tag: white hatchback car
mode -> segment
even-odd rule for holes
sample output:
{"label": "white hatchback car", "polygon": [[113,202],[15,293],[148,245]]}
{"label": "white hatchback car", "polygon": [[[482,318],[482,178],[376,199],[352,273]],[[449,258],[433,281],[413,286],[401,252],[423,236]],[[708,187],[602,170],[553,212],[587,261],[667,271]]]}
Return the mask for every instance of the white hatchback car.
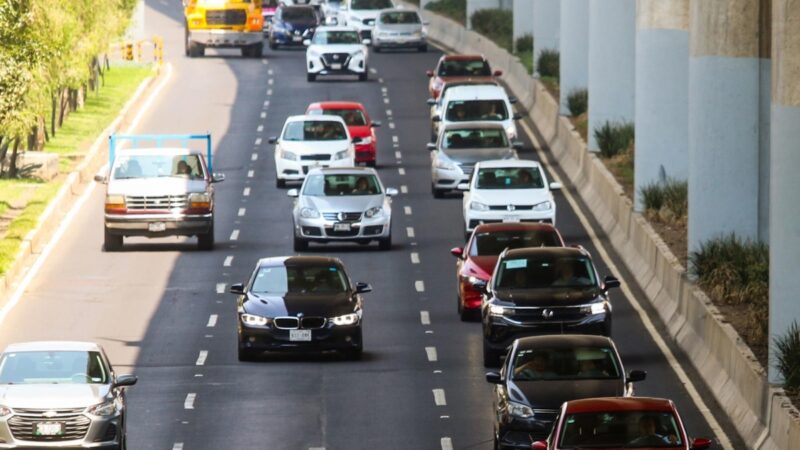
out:
{"label": "white hatchback car", "polygon": [[562,188],[560,183],[548,183],[546,176],[539,162],[528,160],[491,160],[477,163],[470,183],[459,184],[459,189],[465,191],[462,205],[465,230],[465,236],[469,237],[476,226],[486,223],[513,222],[543,222],[555,225],[556,217],[556,205],[551,191]]}
{"label": "white hatchback car", "polygon": [[311,82],[315,81],[318,75],[357,75],[360,82],[368,80],[368,51],[367,47],[370,43],[370,39],[361,39],[357,30],[351,27],[335,26],[323,26],[316,29],[312,38],[303,42],[307,46],[306,57],[306,64],[307,80]]}
{"label": "white hatchback car", "polygon": [[510,140],[515,140],[518,135],[515,121],[523,117],[519,114],[514,113],[512,103],[516,101],[513,97],[509,97],[504,88],[500,86],[484,85],[465,85],[451,88],[447,92],[446,96],[442,99],[440,112],[432,117],[433,125],[433,135],[438,136],[441,127],[450,123],[467,122],[494,122],[502,124]]}
{"label": "white hatchback car", "polygon": [[362,38],[371,39],[374,25],[381,10],[392,9],[396,7],[393,0],[345,0],[340,6],[338,11],[339,15],[338,24],[345,25],[356,28]]}
{"label": "white hatchback car", "polygon": [[284,187],[287,181],[302,181],[310,169],[321,167],[350,167],[355,165],[354,159],[355,155],[354,144],[343,119],[338,116],[304,115],[290,117],[286,120],[280,137],[270,137],[269,142],[275,145],[276,187]]}

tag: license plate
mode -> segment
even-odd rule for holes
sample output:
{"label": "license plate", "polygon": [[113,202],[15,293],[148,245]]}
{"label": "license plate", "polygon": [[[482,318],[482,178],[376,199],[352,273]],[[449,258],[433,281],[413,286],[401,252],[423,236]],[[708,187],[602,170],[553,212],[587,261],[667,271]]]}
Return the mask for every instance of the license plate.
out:
{"label": "license plate", "polygon": [[351,229],[351,225],[347,223],[335,223],[333,227],[334,231],[350,231]]}
{"label": "license plate", "polygon": [[148,230],[151,232],[161,232],[166,230],[166,224],[162,222],[155,222],[153,223],[149,223],[148,226]]}
{"label": "license plate", "polygon": [[63,424],[59,422],[43,422],[41,423],[37,423],[35,427],[34,434],[38,436],[55,436],[63,434]]}
{"label": "license plate", "polygon": [[520,222],[520,220],[519,216],[504,216],[502,220],[503,222],[508,223],[515,223]]}
{"label": "license plate", "polygon": [[311,341],[312,334],[311,330],[289,330],[290,332],[289,337],[291,342],[306,342]]}
{"label": "license plate", "polygon": [[298,42],[302,41],[302,36],[294,36],[293,39],[294,42]]}
{"label": "license plate", "polygon": [[342,66],[342,64],[340,63],[332,63],[331,65],[331,69],[336,70],[341,70]]}

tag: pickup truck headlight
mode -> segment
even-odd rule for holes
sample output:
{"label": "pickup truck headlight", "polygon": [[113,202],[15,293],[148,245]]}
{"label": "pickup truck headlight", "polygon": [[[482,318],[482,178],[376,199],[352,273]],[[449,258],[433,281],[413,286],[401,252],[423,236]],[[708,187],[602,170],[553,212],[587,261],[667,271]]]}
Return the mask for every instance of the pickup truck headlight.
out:
{"label": "pickup truck headlight", "polygon": [[535,211],[547,211],[552,209],[552,202],[550,201],[546,201],[537,204],[533,206],[532,210]]}
{"label": "pickup truck headlight", "polygon": [[314,208],[308,207],[303,207],[300,211],[300,216],[304,218],[319,218],[320,214],[318,210]]}
{"label": "pickup truck headlight", "polygon": [[368,218],[372,218],[380,215],[382,211],[382,207],[374,207],[367,210],[366,209],[365,216]]}
{"label": "pickup truck headlight", "polygon": [[269,324],[270,320],[267,318],[262,316],[244,313],[241,316],[242,323],[246,325],[253,326],[265,326]]}
{"label": "pickup truck headlight", "polygon": [[116,413],[116,404],[112,401],[108,401],[88,408],[86,412],[89,414],[103,417],[110,416]]}
{"label": "pickup truck headlight", "polygon": [[346,159],[349,155],[349,150],[344,150],[336,153],[334,155],[333,159],[336,160]]}
{"label": "pickup truck headlight", "polygon": [[5,417],[11,414],[12,414],[12,410],[6,406],[0,405],[0,417]]}
{"label": "pickup truck headlight", "polygon": [[297,161],[298,159],[297,154],[294,153],[290,151],[285,150],[281,150],[281,158],[287,160],[293,161]]}
{"label": "pickup truck headlight", "polygon": [[126,210],[126,205],[124,196],[120,195],[106,195],[105,208],[106,212],[117,212]]}
{"label": "pickup truck headlight", "polygon": [[480,211],[487,211],[489,210],[489,206],[485,204],[476,201],[472,201],[471,203],[470,201],[470,208],[471,210]]}
{"label": "pickup truck headlight", "polygon": [[352,314],[347,314],[335,317],[334,316],[331,320],[335,325],[340,326],[345,326],[357,324],[359,320],[359,316],[355,313],[350,313]]}
{"label": "pickup truck headlight", "polygon": [[208,193],[193,193],[188,196],[189,209],[211,209],[211,195]]}

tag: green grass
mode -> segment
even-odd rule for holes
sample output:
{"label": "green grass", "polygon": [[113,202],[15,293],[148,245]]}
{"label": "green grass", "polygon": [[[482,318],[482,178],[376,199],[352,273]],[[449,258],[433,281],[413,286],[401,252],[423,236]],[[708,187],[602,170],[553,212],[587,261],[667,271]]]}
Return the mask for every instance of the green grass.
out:
{"label": "green grass", "polygon": [[428,4],[427,4],[425,8],[430,11],[437,13],[450,18],[456,21],[462,25],[466,25],[466,0],[439,0]]}
{"label": "green grass", "polygon": [[18,180],[0,179],[0,215],[4,214],[10,206],[19,200],[30,189],[37,189],[41,183],[35,180]]}
{"label": "green grass", "polygon": [[533,74],[533,55],[531,51],[526,51],[522,52],[518,52],[514,55],[519,58],[521,63],[527,70],[529,74]]}

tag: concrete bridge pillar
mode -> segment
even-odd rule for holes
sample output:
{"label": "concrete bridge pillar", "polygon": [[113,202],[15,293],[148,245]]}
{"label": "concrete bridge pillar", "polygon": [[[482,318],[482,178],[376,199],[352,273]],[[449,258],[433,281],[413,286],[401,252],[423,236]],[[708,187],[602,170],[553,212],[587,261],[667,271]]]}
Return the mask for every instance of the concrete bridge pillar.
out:
{"label": "concrete bridge pillar", "polygon": [[[800,302],[797,295],[800,290],[800,279],[792,269],[796,265],[800,251],[800,202],[797,197],[800,192],[800,143],[800,0],[773,1],[772,22],[772,57],[773,65],[771,119],[770,204],[769,212],[770,270],[770,308],[769,337],[783,336],[793,320],[800,322]],[[769,380],[774,383],[780,381],[780,376],[773,366],[769,367]],[[774,350],[774,342],[770,339],[770,355]]]}
{"label": "concrete bridge pillar", "polygon": [[682,180],[688,179],[688,135],[689,19],[689,0],[637,0],[636,53],[635,57],[636,75],[635,106],[636,152],[634,160],[635,208],[640,211],[644,209],[640,197],[640,188],[666,177]]}
{"label": "concrete bridge pillar", "polygon": [[607,121],[618,122],[630,122],[634,121],[635,69],[635,52],[636,0],[589,0],[589,74],[588,83],[590,99],[589,103],[588,150],[593,151],[599,150],[593,132]]}
{"label": "concrete bridge pillar", "polygon": [[743,239],[758,239],[760,218],[768,206],[762,199],[769,176],[761,177],[769,160],[769,142],[764,135],[769,114],[760,112],[767,110],[769,98],[763,90],[769,71],[769,62],[761,58],[769,58],[769,42],[763,15],[770,0],[692,0],[690,12],[689,112],[689,210],[688,237],[689,251],[697,250],[703,242],[721,235],[735,233]]}
{"label": "concrete bridge pillar", "polygon": [[534,47],[533,63],[535,72],[539,56],[543,50],[559,50],[560,26],[560,0],[533,0],[533,25]]}
{"label": "concrete bridge pillar", "polygon": [[533,0],[513,0],[513,42],[515,52],[517,39],[527,34],[532,36],[533,32]]}
{"label": "concrete bridge pillar", "polygon": [[561,0],[560,23],[560,104],[561,114],[569,114],[567,107],[567,96],[576,89],[586,89],[588,85],[589,21],[589,0]]}

